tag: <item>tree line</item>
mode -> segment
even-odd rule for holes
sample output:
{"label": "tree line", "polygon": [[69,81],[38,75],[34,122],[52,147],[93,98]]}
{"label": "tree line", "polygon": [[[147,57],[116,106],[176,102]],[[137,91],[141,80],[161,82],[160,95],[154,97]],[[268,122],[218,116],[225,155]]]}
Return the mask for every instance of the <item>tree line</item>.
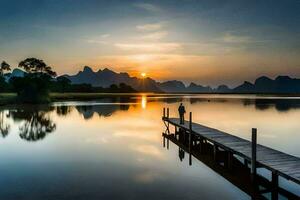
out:
{"label": "tree line", "polygon": [[86,92],[95,93],[117,93],[123,93],[136,92],[132,87],[122,83],[118,85],[114,84],[107,88],[99,87],[94,87],[90,84],[72,84],[70,80],[63,76],[57,77],[56,71],[53,71],[52,67],[46,64],[43,60],[35,58],[27,58],[19,63],[17,66],[25,71],[24,76],[16,76],[10,77],[8,81],[5,77],[7,73],[11,71],[11,66],[7,62],[3,61],[0,66],[0,92],[13,92],[17,93],[17,100],[19,101],[31,103],[49,102],[50,100],[49,96],[50,92],[57,92],[62,93],[75,92],[88,93]]}

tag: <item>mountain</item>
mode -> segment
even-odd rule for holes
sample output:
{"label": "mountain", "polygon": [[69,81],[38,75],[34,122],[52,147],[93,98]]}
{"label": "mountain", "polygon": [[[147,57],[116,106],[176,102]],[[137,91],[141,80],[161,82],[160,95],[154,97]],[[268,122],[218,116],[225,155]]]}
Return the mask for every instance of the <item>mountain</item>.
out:
{"label": "mountain", "polygon": [[27,73],[26,72],[20,69],[16,68],[12,70],[12,72],[4,74],[5,79],[7,82],[10,78],[15,77],[25,77],[23,76]]}
{"label": "mountain", "polygon": [[233,89],[234,94],[235,93],[296,93],[300,94],[300,79],[291,78],[288,76],[279,76],[275,79],[274,80],[264,76],[261,77],[257,78],[253,84],[249,82],[245,82],[241,85]]}
{"label": "mountain", "polygon": [[158,87],[163,91],[170,92],[186,92],[186,88],[183,82],[175,80],[171,81],[167,81],[162,83],[158,83]]}
{"label": "mountain", "polygon": [[113,84],[117,84],[124,83],[131,86],[132,87],[136,90],[139,91],[158,92],[162,92],[162,91],[154,80],[150,78],[140,79],[135,77],[131,77],[126,73],[117,73],[107,68],[94,72],[90,67],[86,66],[85,66],[83,70],[74,75],[62,75],[64,76],[69,79],[70,79],[73,84],[77,84],[86,83],[93,85],[93,86],[108,87]]}
{"label": "mountain", "polygon": [[63,75],[71,80],[73,84],[87,83],[95,86],[108,87],[113,84],[117,84],[124,83],[131,86],[133,88],[138,91],[151,92],[158,92],[181,93],[300,93],[300,79],[294,79],[287,76],[278,76],[275,80],[265,76],[258,77],[253,83],[246,81],[242,84],[232,89],[225,85],[221,85],[216,88],[213,88],[209,86],[205,86],[199,85],[195,83],[191,83],[187,86],[182,82],[177,80],[173,80],[164,82],[158,82],[150,78],[141,79],[136,77],[132,77],[127,73],[117,73],[107,68],[94,72],[89,66],[85,66],[83,70],[74,75]]}
{"label": "mountain", "polygon": [[192,82],[186,89],[186,92],[195,93],[209,93],[213,92],[212,88],[208,86],[206,86],[198,85]]}
{"label": "mountain", "polygon": [[[71,80],[72,84],[81,84],[83,83],[90,84],[97,87],[98,86],[106,88],[110,87],[113,84],[117,84],[124,83],[130,86],[134,89],[141,92],[158,92],[181,93],[251,93],[266,94],[270,93],[289,94],[300,94],[300,79],[292,78],[288,76],[279,76],[274,79],[272,79],[266,76],[262,76],[256,79],[253,83],[246,81],[242,84],[232,89],[225,85],[221,85],[216,88],[213,88],[209,86],[203,86],[192,82],[187,87],[182,81],[174,80],[163,82],[158,82],[150,78],[143,78],[132,77],[127,73],[118,73],[106,68],[102,70],[94,71],[89,67],[85,66],[83,70],[74,75],[62,75]],[[26,72],[20,69],[16,68],[10,73],[3,74],[6,81],[13,77],[22,77],[26,75]]]}
{"label": "mountain", "polygon": [[255,87],[254,84],[251,83],[247,81],[245,81],[242,85],[238,86],[231,91],[234,93],[251,93],[253,92]]}
{"label": "mountain", "polygon": [[214,88],[214,92],[219,93],[228,93],[232,92],[232,88],[231,90],[227,85],[219,85],[215,90]]}

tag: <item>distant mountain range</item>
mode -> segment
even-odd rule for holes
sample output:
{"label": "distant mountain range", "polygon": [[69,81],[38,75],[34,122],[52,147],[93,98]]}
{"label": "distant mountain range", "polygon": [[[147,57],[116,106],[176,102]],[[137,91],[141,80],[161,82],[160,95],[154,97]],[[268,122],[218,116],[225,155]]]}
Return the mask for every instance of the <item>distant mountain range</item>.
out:
{"label": "distant mountain range", "polygon": [[[234,88],[230,88],[225,85],[221,85],[215,88],[208,86],[203,86],[195,83],[191,83],[187,86],[182,82],[177,80],[173,80],[164,82],[158,82],[150,78],[143,78],[132,77],[127,73],[118,73],[106,68],[95,72],[89,67],[85,66],[83,70],[74,75],[62,75],[71,80],[73,84],[80,84],[85,83],[93,85],[93,86],[108,87],[113,84],[117,84],[124,83],[131,86],[136,90],[142,92],[157,92],[180,93],[279,93],[283,94],[300,93],[300,79],[292,78],[288,76],[278,76],[277,78],[273,79],[263,76],[256,79],[254,83],[246,81],[242,84]],[[18,76],[24,76],[25,72],[19,69],[15,69],[10,73],[5,74],[5,77],[8,81],[11,77]]]}
{"label": "distant mountain range", "polygon": [[99,71],[95,72],[89,67],[85,66],[83,70],[84,71],[80,71],[75,75],[63,75],[72,81],[72,83],[77,84],[86,83],[90,84],[94,86],[108,87],[113,84],[117,84],[124,83],[131,86],[132,87],[136,90],[139,91],[143,91],[162,92],[157,83],[157,82],[150,78],[140,79],[136,77],[130,77],[128,73],[117,73],[113,71],[106,68],[102,70],[97,70]]}

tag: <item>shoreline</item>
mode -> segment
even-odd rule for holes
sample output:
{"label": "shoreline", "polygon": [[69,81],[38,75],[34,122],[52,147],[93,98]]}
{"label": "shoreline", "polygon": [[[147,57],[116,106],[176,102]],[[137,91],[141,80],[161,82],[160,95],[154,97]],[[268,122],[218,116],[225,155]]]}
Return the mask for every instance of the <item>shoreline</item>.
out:
{"label": "shoreline", "polygon": [[[269,93],[271,94],[251,93],[164,93],[142,92],[133,93],[50,93],[50,103],[64,100],[69,101],[76,100],[81,101],[79,100],[85,101],[96,100],[97,98],[108,97],[127,97],[142,96],[155,97],[166,96],[170,98],[180,96],[191,97],[197,97],[206,99],[207,98],[217,99],[221,98],[244,99],[291,99],[300,100],[300,94],[275,94]],[[16,101],[17,95],[16,93],[0,93],[0,105],[17,104],[23,104]]]}

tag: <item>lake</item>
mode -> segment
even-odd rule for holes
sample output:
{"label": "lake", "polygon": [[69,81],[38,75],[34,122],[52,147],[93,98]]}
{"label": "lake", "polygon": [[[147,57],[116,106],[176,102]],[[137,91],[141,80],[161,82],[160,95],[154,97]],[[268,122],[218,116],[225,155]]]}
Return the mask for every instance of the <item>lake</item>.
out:
{"label": "lake", "polygon": [[[295,156],[300,157],[300,98],[294,97],[282,97],[239,95],[163,95],[143,94],[134,96],[122,96],[106,97],[93,101],[56,102],[50,105],[27,106],[23,105],[12,106],[1,106],[0,111],[0,170],[1,174],[0,183],[0,199],[98,199],[220,199],[227,200],[252,198],[198,160],[194,159],[191,167],[187,157],[181,161],[178,156],[178,146],[170,143],[170,149],[163,148],[162,137],[165,127],[161,119],[163,106],[170,108],[170,116],[177,116],[177,108],[181,101],[185,104],[187,112],[193,111],[193,121],[225,131],[249,140],[251,136],[251,128],[258,128],[258,143],[262,144]],[[299,187],[287,184],[287,188],[299,195]]]}

